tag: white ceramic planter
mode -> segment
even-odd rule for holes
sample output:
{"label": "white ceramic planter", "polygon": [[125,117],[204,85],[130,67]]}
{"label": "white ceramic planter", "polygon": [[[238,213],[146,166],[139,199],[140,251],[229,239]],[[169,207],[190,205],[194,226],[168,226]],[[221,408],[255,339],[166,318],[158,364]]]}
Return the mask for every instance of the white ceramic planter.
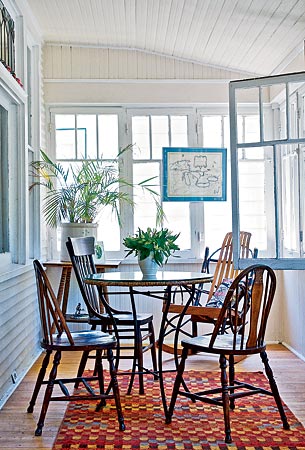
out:
{"label": "white ceramic planter", "polygon": [[138,257],[138,263],[141,270],[143,274],[143,277],[146,278],[151,279],[156,278],[156,274],[158,270],[159,266],[158,265],[151,256],[148,257],[142,260]]}
{"label": "white ceramic planter", "polygon": [[66,247],[66,242],[68,237],[79,237],[94,236],[97,240],[97,230],[98,224],[94,223],[61,223],[61,246],[60,261],[71,261]]}

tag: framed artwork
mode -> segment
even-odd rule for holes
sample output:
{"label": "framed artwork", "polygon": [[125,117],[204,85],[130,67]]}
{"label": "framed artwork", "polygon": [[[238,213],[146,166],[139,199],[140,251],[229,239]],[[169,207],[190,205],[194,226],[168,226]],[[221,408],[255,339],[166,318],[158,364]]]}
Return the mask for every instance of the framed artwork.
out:
{"label": "framed artwork", "polygon": [[227,169],[227,148],[195,148],[163,147],[163,201],[226,201]]}

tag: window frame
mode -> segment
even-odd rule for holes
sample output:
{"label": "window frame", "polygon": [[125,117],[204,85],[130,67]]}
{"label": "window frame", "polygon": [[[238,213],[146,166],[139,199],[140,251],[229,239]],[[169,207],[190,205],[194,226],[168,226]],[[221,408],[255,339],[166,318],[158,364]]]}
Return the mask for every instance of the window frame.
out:
{"label": "window frame", "polygon": [[[240,259],[238,253],[240,225],[238,175],[238,149],[250,147],[273,147],[274,171],[273,175],[275,182],[274,196],[275,200],[275,229],[276,237],[275,242],[276,248],[275,250],[276,258],[262,258],[258,257],[258,260],[268,265],[274,269],[296,270],[305,268],[305,258],[285,258],[280,255],[281,237],[280,237],[282,226],[280,219],[280,215],[281,196],[277,189],[280,185],[280,176],[281,158],[277,150],[277,146],[286,144],[301,145],[305,143],[305,137],[291,137],[290,132],[291,117],[290,104],[291,93],[289,91],[290,83],[295,83],[296,88],[300,82],[305,86],[305,72],[281,75],[244,80],[238,80],[230,82],[229,87],[230,135],[232,182],[232,221],[233,237],[234,241],[238,243],[234,248],[233,253],[233,258],[235,266],[240,268],[244,268],[254,262],[250,260]],[[237,108],[236,89],[249,89],[258,87],[259,93],[259,104],[260,138],[257,142],[243,143],[238,143],[237,132]],[[265,139],[263,131],[264,127],[263,121],[264,117],[263,108],[262,89],[268,86],[269,89],[278,85],[285,85],[285,91],[284,96],[280,99],[284,109],[285,129],[283,138],[278,132],[278,136],[275,128],[274,138],[269,140]],[[279,114],[274,113],[275,123],[280,125]]]}
{"label": "window frame", "polygon": [[[197,114],[195,108],[186,106],[182,107],[165,106],[151,107],[144,106],[142,107],[133,107],[131,106],[126,108],[127,130],[130,131],[129,135],[131,141],[132,129],[132,116],[153,116],[157,115],[164,116],[187,116],[188,128],[188,147],[198,146],[197,121]],[[185,260],[202,259],[204,250],[204,241],[202,237],[204,234],[204,202],[189,202],[190,223],[190,238],[191,248],[187,250],[175,252],[175,255],[178,255]],[[160,174],[160,183],[162,183],[162,174]],[[165,221],[164,226],[171,227]],[[171,263],[176,259],[170,258]],[[160,186],[160,191],[162,194],[162,186]],[[139,162],[146,160],[135,160]],[[132,171],[132,160],[130,170]],[[162,161],[161,163],[161,172],[162,170]]]}
{"label": "window frame", "polygon": [[[75,106],[62,105],[54,106],[48,105],[49,123],[49,140],[50,156],[56,159],[55,120],[55,114],[118,114],[119,133],[118,140],[120,149],[132,143],[132,126],[131,121],[133,115],[145,115],[149,114],[172,115],[190,115],[194,118],[189,122],[191,125],[188,132],[191,136],[189,144],[197,142],[196,129],[196,111],[193,107],[183,108],[160,107],[156,108],[151,107],[117,106],[109,106],[105,105],[95,106]],[[190,214],[192,218],[193,229],[191,227],[191,251],[177,252],[182,259],[191,261],[202,258],[204,249],[203,232],[203,203],[201,202],[198,209],[198,203],[190,205]],[[129,234],[133,234],[133,218],[131,209],[129,205],[123,205],[121,212],[122,221],[125,225],[121,230],[121,236],[120,240],[121,246],[119,251],[111,251],[107,252],[110,258],[125,257],[125,250],[122,244],[122,238]],[[127,155],[123,154],[119,163],[120,172],[122,177],[128,179],[133,183],[132,172],[132,159]],[[181,259],[172,258],[171,262],[181,262]],[[53,255],[55,249],[51,249]]]}

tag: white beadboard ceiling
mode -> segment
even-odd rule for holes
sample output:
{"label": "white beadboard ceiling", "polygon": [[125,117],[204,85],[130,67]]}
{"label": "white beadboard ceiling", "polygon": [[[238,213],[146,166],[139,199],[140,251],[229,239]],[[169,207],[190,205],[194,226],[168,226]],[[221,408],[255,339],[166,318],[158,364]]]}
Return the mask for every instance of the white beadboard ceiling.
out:
{"label": "white beadboard ceiling", "polygon": [[234,70],[262,75],[276,74],[299,53],[303,51],[305,35],[305,0],[27,0],[30,9],[40,27],[43,38],[46,43],[92,46],[139,50],[180,59],[218,67],[227,70]]}

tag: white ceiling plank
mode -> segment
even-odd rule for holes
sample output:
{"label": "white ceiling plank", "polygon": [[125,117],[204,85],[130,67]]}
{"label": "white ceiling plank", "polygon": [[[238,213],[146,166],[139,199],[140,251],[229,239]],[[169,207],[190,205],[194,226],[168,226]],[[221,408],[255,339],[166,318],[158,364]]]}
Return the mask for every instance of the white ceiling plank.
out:
{"label": "white ceiling plank", "polygon": [[166,36],[166,41],[164,47],[164,53],[169,55],[173,55],[174,44],[176,39],[179,28],[179,24],[181,19],[181,15],[183,10],[183,1],[179,0],[171,0],[171,6],[170,10]]}
{"label": "white ceiling plank", "polygon": [[113,17],[114,29],[116,37],[116,40],[120,42],[122,46],[126,47],[127,46],[128,46],[127,36],[126,23],[125,16],[127,12],[126,9],[124,0],[117,0],[116,2],[112,2],[113,8]]}
{"label": "white ceiling plank", "polygon": [[239,61],[236,67],[243,62],[251,47],[267,25],[268,19],[274,12],[278,5],[278,0],[259,0],[259,2],[254,0],[243,16],[243,19],[236,28],[233,35],[229,37],[228,41],[223,43],[223,53],[219,54],[219,60],[224,61],[225,64],[229,65],[231,61]]}
{"label": "white ceiling plank", "polygon": [[[258,54],[254,60],[253,58],[252,64],[262,58],[266,61],[273,57],[274,50],[281,61],[285,56],[294,50],[294,44],[295,36],[299,35],[301,40],[303,35],[305,23],[305,6],[303,1],[295,5],[289,13],[289,20],[283,20],[281,24],[275,29],[273,34],[270,38],[270,46],[262,49],[259,55]],[[273,70],[267,64],[267,71]],[[297,20],[293,19],[298,16]],[[270,50],[272,47],[272,53]]]}
{"label": "white ceiling plank", "polygon": [[124,10],[126,26],[126,47],[130,47],[133,48],[137,46],[136,22],[136,0],[125,0],[125,6]]}
{"label": "white ceiling plank", "polygon": [[147,0],[136,0],[136,19],[135,17],[136,23],[135,22],[136,30],[136,43],[135,47],[137,47],[141,49],[145,49],[146,31],[148,18],[147,17],[147,11],[148,9]]}
{"label": "white ceiling plank", "polygon": [[165,53],[165,46],[167,38],[169,20],[172,3],[172,1],[170,0],[166,2],[162,1],[159,4],[158,16],[157,23],[157,32],[158,38],[156,50],[160,52],[161,53]]}
{"label": "white ceiling plank", "polygon": [[224,0],[215,0],[209,4],[209,7],[205,16],[205,23],[204,32],[199,36],[194,49],[193,56],[195,60],[201,60],[205,62],[203,55],[205,54],[205,50],[208,43],[212,34],[215,24],[219,15],[224,2]]}
{"label": "white ceiling plank", "polygon": [[[238,0],[226,0],[223,5],[218,17],[216,21],[208,44],[205,50],[205,61],[208,63],[213,60],[218,59],[219,61],[218,53],[222,51],[222,38],[224,34],[224,30],[227,37],[228,37],[228,31],[231,29],[236,29],[239,23],[235,16],[238,4]],[[246,5],[247,1],[244,1],[243,4]],[[234,24],[234,26],[231,25]]]}
{"label": "white ceiling plank", "polygon": [[179,57],[183,55],[183,51],[186,39],[189,35],[193,18],[196,11],[197,0],[190,0],[184,2],[179,23],[179,27],[176,34],[175,44],[173,48],[174,54]]}
{"label": "white ceiling plank", "polygon": [[160,0],[149,0],[148,3],[147,17],[146,36],[145,43],[145,47],[149,47],[153,50],[151,51],[156,51],[157,45],[157,23],[158,15]]}
{"label": "white ceiling plank", "polygon": [[[271,39],[277,28],[280,27],[283,21],[286,20],[290,21],[289,13],[292,6],[297,3],[295,0],[285,0],[280,2],[278,6],[274,11],[269,17],[265,27],[253,42],[251,47],[240,64],[242,64],[246,66],[253,65],[253,63],[265,49],[266,45],[266,42],[270,42]],[[269,61],[265,61],[266,69],[267,74],[270,70]],[[283,56],[275,54],[273,57],[280,61]]]}
{"label": "white ceiling plank", "polygon": [[208,0],[202,1],[198,0],[197,4],[191,25],[191,30],[190,28],[187,38],[188,39],[184,39],[183,50],[183,56],[187,58],[191,54],[194,60],[194,50],[197,46],[200,41],[201,37],[205,32],[206,22],[206,15],[209,9],[210,4],[214,0]]}
{"label": "white ceiling plank", "polygon": [[[186,62],[188,69],[192,67],[189,63],[209,64],[213,74],[218,67],[233,72],[240,72],[266,75],[272,73],[301,48],[305,39],[305,0],[82,0],[22,0],[28,4],[32,14],[40,26],[45,42],[61,45],[74,45],[118,49],[140,50],[147,53],[146,57],[153,54],[168,57],[174,57]],[[196,67],[196,78],[201,71]],[[168,69],[173,70],[170,63]]]}

